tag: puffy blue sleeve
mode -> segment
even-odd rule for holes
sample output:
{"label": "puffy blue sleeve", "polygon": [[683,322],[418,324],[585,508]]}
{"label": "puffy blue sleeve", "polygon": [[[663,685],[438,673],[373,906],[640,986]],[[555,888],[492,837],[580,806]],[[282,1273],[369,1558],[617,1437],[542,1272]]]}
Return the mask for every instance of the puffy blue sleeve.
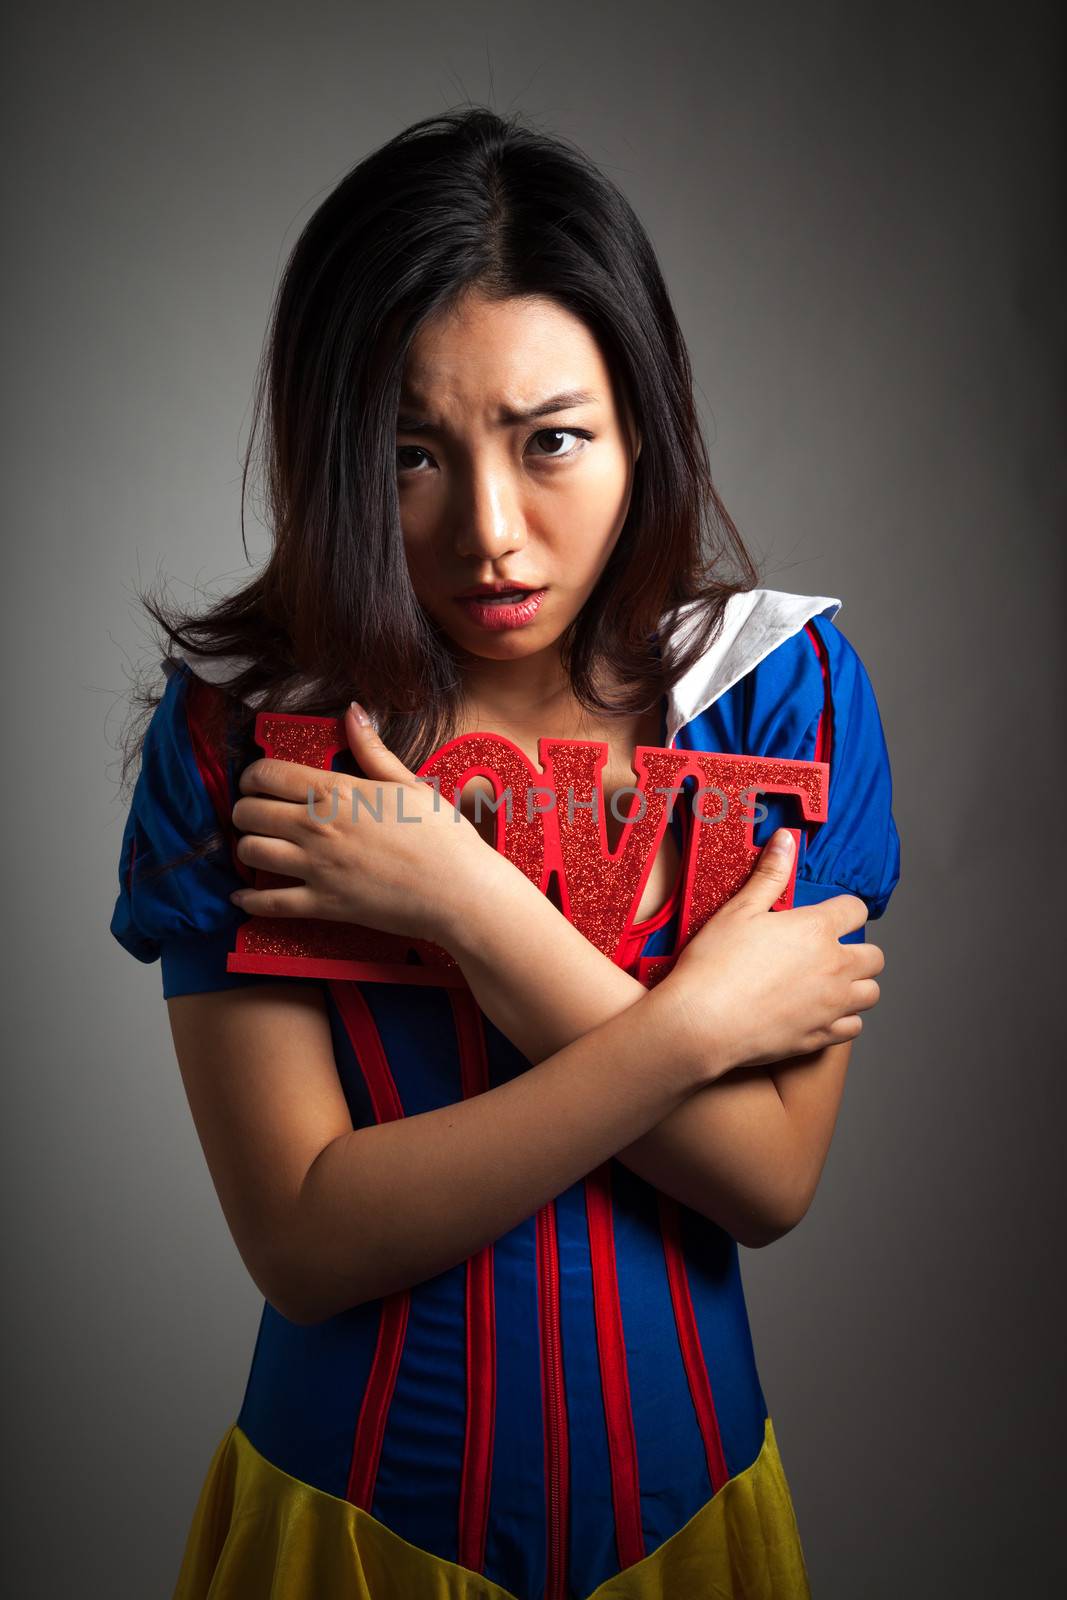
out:
{"label": "puffy blue sleeve", "polygon": [[[827,820],[802,827],[794,897],[795,906],[813,904],[843,893],[855,894],[867,904],[870,921],[882,916],[900,876],[900,842],[894,817],[891,765],[872,681],[857,651],[831,618],[820,614],[759,667],[750,703],[752,748],[804,760],[826,760],[830,768]],[[753,830],[754,842],[761,847],[779,825],[796,825],[796,812],[765,794],[769,816]],[[863,942],[864,928],[842,936],[843,942]]]}
{"label": "puffy blue sleeve", "polygon": [[[254,875],[234,854],[235,829],[227,829],[219,808],[228,814],[240,794],[232,763],[211,760],[200,713],[203,695],[215,692],[198,681],[185,663],[166,662],[168,682],[146,730],[138,775],[124,829],[119,857],[119,890],[110,925],[112,936],[134,957],[145,964],[160,960],[164,997],[241,987],[275,980],[268,975],[227,973],[225,960],[234,943],[236,928],[247,916],[227,898],[234,888],[252,883]],[[206,838],[221,831],[224,841],[208,853],[188,861],[177,860]]]}

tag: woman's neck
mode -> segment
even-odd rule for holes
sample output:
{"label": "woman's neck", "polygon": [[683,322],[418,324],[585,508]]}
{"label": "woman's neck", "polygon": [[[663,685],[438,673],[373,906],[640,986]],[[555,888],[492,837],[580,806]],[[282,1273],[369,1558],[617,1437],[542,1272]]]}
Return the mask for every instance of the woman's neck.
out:
{"label": "woman's neck", "polygon": [[479,685],[477,690],[467,686],[459,706],[453,736],[476,731],[495,731],[503,733],[519,742],[534,742],[541,737],[580,739],[602,738],[611,733],[623,733],[633,718],[632,712],[614,716],[591,712],[575,696],[569,679],[552,686],[530,685],[528,692],[500,692],[500,682]]}

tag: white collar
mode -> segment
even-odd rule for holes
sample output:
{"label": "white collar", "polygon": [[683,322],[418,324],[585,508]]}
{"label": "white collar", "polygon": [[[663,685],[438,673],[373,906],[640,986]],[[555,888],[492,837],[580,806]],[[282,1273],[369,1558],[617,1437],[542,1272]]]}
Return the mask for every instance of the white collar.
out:
{"label": "white collar", "polygon": [[[843,604],[839,598],[820,596],[806,596],[778,590],[757,588],[731,595],[727,603],[719,636],[669,691],[667,741],[670,746],[677,732],[705,710],[785,640],[800,631],[809,620],[818,614],[833,617]],[[668,641],[667,658],[673,655],[690,630],[684,621],[678,629],[679,638]],[[700,604],[692,601],[675,612],[675,617],[691,616]]]}
{"label": "white collar", "polygon": [[[834,616],[842,604],[840,599],[823,596],[806,596],[778,590],[757,588],[732,595],[726,605],[721,632],[710,647],[673,686],[668,695],[667,745],[671,744],[678,731],[705,710],[781,643],[796,633],[815,615]],[[175,646],[172,653],[187,663],[193,674],[210,683],[227,684],[250,660],[239,656],[208,658]],[[664,655],[669,659],[688,635],[688,621],[701,603],[694,600],[676,610],[675,619],[682,618],[676,639],[669,640]],[[244,703],[257,710],[265,692],[247,696]]]}

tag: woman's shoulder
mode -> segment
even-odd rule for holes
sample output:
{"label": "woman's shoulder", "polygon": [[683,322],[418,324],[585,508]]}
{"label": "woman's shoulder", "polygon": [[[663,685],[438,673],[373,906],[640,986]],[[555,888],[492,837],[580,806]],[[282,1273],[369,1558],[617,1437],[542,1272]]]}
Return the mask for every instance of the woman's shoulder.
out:
{"label": "woman's shoulder", "polygon": [[[756,687],[764,694],[806,699],[816,694],[821,678],[815,647],[815,624],[831,629],[842,604],[840,598],[759,588],[730,595],[716,637],[672,687],[669,694],[669,730],[670,736],[730,694],[734,700],[749,698]],[[673,614],[664,633],[666,658],[678,651],[695,622],[697,607],[695,602]]]}
{"label": "woman's shoulder", "polygon": [[877,715],[876,695],[870,672],[860,652],[839,620],[840,599],[815,608],[815,598],[810,609],[801,606],[793,615],[794,626],[766,650],[761,649],[744,685],[750,716],[757,719],[760,707],[770,716],[790,702],[803,720],[821,717],[842,730],[844,723],[862,709]]}
{"label": "woman's shoulder", "polygon": [[864,899],[871,919],[882,916],[901,875],[901,843],[894,815],[892,764],[878,699],[867,663],[832,614],[817,613],[757,666],[748,697],[747,738],[757,747],[790,752],[800,760],[825,762],[829,770],[827,819],[807,831],[798,864],[794,904],[810,904],[844,891]]}
{"label": "woman's shoulder", "polygon": [[[684,729],[682,743],[689,748],[826,763],[829,768],[828,819],[815,827],[797,865],[799,903],[845,890],[864,897],[873,917],[882,914],[899,876],[900,845],[892,810],[892,773],[884,729],[871,675],[858,650],[838,624],[839,599],[758,589],[732,597],[719,643],[685,675],[673,708],[674,728]],[[793,820],[772,805],[768,828]],[[755,840],[766,843],[767,831]]]}
{"label": "woman's shoulder", "polygon": [[167,681],[142,738],[139,771],[125,822],[118,863],[118,892],[109,929],[119,943],[142,963],[163,958],[164,995],[237,985],[224,968],[230,937],[242,915],[229,899],[229,892],[254,876],[235,855],[236,832],[230,818],[237,791],[234,767],[224,738],[230,709],[222,690],[196,675],[188,664],[167,656],[161,663]]}

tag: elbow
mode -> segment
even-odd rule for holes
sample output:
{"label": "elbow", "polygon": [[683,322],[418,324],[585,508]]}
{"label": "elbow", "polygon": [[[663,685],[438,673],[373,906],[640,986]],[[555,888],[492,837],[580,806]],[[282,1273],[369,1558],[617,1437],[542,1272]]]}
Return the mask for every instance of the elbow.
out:
{"label": "elbow", "polygon": [[369,1293],[348,1293],[331,1298],[290,1295],[284,1298],[267,1297],[276,1310],[288,1321],[299,1326],[311,1326],[323,1323],[350,1310],[378,1299],[384,1299],[389,1290],[380,1295]]}
{"label": "elbow", "polygon": [[327,1302],[321,1295],[316,1295],[306,1281],[292,1276],[286,1279],[274,1280],[273,1289],[260,1285],[265,1299],[286,1321],[298,1326],[308,1327],[325,1322],[349,1307]]}
{"label": "elbow", "polygon": [[313,1302],[307,1293],[306,1285],[289,1276],[274,1277],[270,1284],[261,1283],[260,1287],[265,1299],[279,1315],[292,1324],[299,1326],[309,1326],[327,1319],[328,1314]]}
{"label": "elbow", "polygon": [[266,1300],[287,1322],[304,1327],[317,1325],[375,1298],[373,1281],[366,1262],[354,1263],[337,1255],[333,1230],[326,1226],[314,1204],[315,1194],[309,1180],[314,1169],[313,1162],[301,1188],[299,1200],[279,1219],[276,1214],[260,1232],[257,1271],[251,1272]]}
{"label": "elbow", "polygon": [[306,1294],[306,1286],[299,1282],[296,1275],[277,1270],[266,1270],[261,1266],[254,1267],[247,1259],[245,1265],[257,1288],[267,1303],[285,1320],[296,1325],[307,1326],[324,1319],[312,1305]]}
{"label": "elbow", "polygon": [[323,1323],[342,1312],[362,1303],[366,1296],[351,1293],[328,1295],[319,1279],[310,1273],[305,1262],[298,1268],[277,1272],[271,1275],[268,1281],[260,1281],[260,1286],[265,1298],[284,1319],[296,1325],[305,1327]]}
{"label": "elbow", "polygon": [[730,1229],[738,1244],[750,1249],[761,1249],[778,1241],[798,1226],[809,1210],[813,1194],[805,1190],[802,1194],[789,1196],[772,1210],[766,1210],[754,1215],[746,1216],[739,1227]]}
{"label": "elbow", "polygon": [[333,1313],[308,1308],[305,1304],[268,1296],[268,1301],[276,1312],[294,1326],[309,1327],[327,1321]]}
{"label": "elbow", "polygon": [[737,1243],[748,1249],[762,1249],[782,1238],[796,1226],[796,1222],[776,1225],[764,1222],[747,1223],[743,1228],[733,1230],[733,1235]]}
{"label": "elbow", "polygon": [[279,1261],[272,1272],[264,1273],[257,1281],[267,1301],[288,1321],[299,1326],[317,1325],[354,1308],[382,1297],[391,1291],[391,1287],[379,1287],[367,1271],[361,1271],[358,1278],[352,1274],[336,1275],[333,1263],[326,1263],[305,1248],[295,1255],[287,1254],[284,1264]]}
{"label": "elbow", "polygon": [[310,1326],[324,1322],[347,1307],[331,1302],[324,1292],[319,1275],[312,1270],[311,1254],[306,1248],[282,1249],[276,1240],[274,1248],[260,1252],[256,1260],[245,1260],[247,1270],[266,1301],[285,1320],[297,1326]]}

